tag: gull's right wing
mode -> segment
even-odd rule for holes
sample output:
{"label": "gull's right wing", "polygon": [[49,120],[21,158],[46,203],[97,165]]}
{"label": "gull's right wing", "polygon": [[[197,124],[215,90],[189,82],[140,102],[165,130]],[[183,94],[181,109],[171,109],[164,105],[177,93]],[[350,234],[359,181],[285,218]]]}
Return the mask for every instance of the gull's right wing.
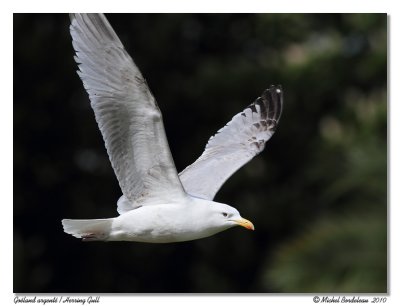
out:
{"label": "gull's right wing", "polygon": [[240,113],[234,116],[230,122],[224,127],[218,131],[216,135],[210,138],[203,154],[192,164],[183,170],[179,175],[181,181],[187,193],[194,196],[210,200],[213,199],[218,191],[227,179],[240,168],[248,162],[255,156],[264,150],[265,144],[275,132],[278,123],[281,115],[283,103],[283,92],[281,86],[275,86],[271,85],[259,98]]}

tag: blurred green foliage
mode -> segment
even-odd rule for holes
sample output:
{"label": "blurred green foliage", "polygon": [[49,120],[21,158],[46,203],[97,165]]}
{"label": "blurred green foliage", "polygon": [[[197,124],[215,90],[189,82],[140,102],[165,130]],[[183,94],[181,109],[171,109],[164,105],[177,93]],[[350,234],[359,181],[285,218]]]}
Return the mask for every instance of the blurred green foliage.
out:
{"label": "blurred green foliage", "polygon": [[63,14],[14,14],[14,292],[21,292],[311,292],[387,292],[387,16],[383,14],[142,14],[106,15],[146,78],[163,112],[167,135],[178,170],[182,170],[200,155],[209,137],[252,101],[270,84],[282,84],[285,94],[284,110],[277,132],[267,145],[266,150],[232,177],[221,189],[215,200],[233,205],[256,226],[254,233],[235,228],[210,238],[177,244],[157,245],[134,243],[83,243],[63,233],[60,220],[64,218],[112,217],[116,215],[116,204],[120,191],[106,154],[87,96],[77,75],[68,28],[68,16]]}

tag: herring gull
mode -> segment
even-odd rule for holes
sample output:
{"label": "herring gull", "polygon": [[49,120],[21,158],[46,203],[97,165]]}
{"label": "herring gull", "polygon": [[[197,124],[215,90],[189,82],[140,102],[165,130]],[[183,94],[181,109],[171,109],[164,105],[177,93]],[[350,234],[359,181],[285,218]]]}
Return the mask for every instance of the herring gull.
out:
{"label": "herring gull", "polygon": [[210,236],[234,226],[240,226],[254,231],[253,224],[240,216],[239,212],[231,206],[213,201],[217,192],[230,176],[264,149],[266,143],[275,132],[282,111],[283,95],[281,86],[271,85],[251,104],[241,112],[234,116],[229,123],[210,138],[202,155],[192,164],[178,174],[171,155],[164,128],[161,112],[141,73],[123,46],[120,40],[106,18],[103,14],[71,14],[70,30],[79,75],[87,92],[113,168],[123,194],[117,202],[118,216],[114,218],[81,220],[69,219],[61,220],[65,232],[85,241],[132,241],[154,243],[166,243],[193,240]]}

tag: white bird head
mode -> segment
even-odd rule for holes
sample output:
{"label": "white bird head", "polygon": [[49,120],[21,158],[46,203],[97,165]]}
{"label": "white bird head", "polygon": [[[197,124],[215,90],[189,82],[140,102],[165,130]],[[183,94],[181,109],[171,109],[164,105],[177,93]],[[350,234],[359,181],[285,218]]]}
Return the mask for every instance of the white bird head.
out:
{"label": "white bird head", "polygon": [[215,202],[212,202],[211,206],[211,214],[209,214],[209,222],[215,226],[223,230],[236,226],[241,226],[245,228],[250,230],[254,230],[254,225],[249,220],[242,218],[238,210],[233,207],[226,204],[219,203]]}

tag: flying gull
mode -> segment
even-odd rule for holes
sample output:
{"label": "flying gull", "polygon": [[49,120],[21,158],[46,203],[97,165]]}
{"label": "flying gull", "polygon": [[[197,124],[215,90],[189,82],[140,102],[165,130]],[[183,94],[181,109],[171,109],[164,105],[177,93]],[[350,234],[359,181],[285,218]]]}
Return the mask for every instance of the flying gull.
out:
{"label": "flying gull", "polygon": [[118,216],[114,218],[81,220],[69,219],[61,220],[65,232],[85,241],[131,241],[155,243],[166,243],[193,240],[210,236],[227,229],[238,225],[254,231],[253,224],[240,216],[239,212],[231,206],[213,201],[216,194],[227,179],[240,168],[263,150],[266,143],[275,131],[282,111],[283,95],[281,86],[270,85],[258,98],[209,139],[204,152],[195,162],[178,174],[171,155],[163,124],[162,115],[158,106],[142,75],[106,18],[103,14],[71,14],[70,30],[74,49],[76,53],[75,60],[79,67],[78,73],[87,92],[113,168],[123,194],[117,202]]}

